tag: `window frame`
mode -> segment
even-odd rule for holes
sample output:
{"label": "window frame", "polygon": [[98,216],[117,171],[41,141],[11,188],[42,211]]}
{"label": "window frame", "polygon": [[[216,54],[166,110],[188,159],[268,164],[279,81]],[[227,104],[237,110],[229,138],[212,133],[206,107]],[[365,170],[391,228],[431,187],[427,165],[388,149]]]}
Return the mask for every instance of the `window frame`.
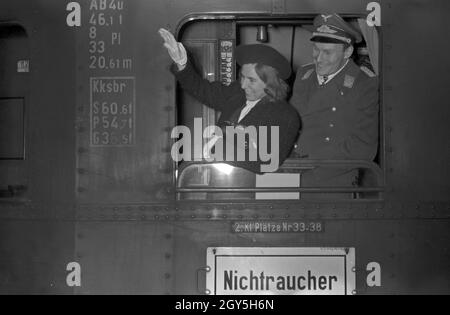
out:
{"label": "window frame", "polygon": [[[311,160],[288,158],[279,169],[287,168],[286,164],[290,164],[291,168],[302,167],[302,165],[324,164],[328,165],[332,164],[339,165],[347,164],[356,165],[363,165],[372,170],[380,179],[380,184],[378,187],[360,188],[355,188],[353,192],[376,192],[380,195],[378,199],[348,199],[344,202],[361,201],[384,201],[385,197],[386,183],[386,175],[385,164],[386,166],[385,116],[383,102],[383,35],[381,27],[377,27],[379,38],[379,83],[379,146],[377,155],[378,161],[346,160]],[[184,29],[193,23],[205,21],[232,21],[236,23],[236,35],[238,35],[238,26],[279,25],[293,26],[296,25],[302,26],[306,24],[312,25],[314,18],[320,13],[308,14],[280,14],[274,15],[248,12],[246,13],[213,13],[189,14],[183,18],[178,24],[174,33],[176,39],[179,40]],[[189,166],[193,164],[215,164],[205,161],[195,161],[187,163],[181,168],[175,161],[174,165],[173,179],[176,186],[176,199],[179,200],[180,193],[191,192],[189,188],[180,188],[178,180],[181,172]],[[339,14],[345,19],[352,19],[365,18],[365,14]],[[278,191],[301,192],[307,190],[301,188],[281,189]],[[263,192],[267,192],[267,189],[259,189],[255,187],[254,189],[243,188],[242,191]],[[316,202],[318,200],[300,199],[295,200],[287,200],[294,202],[312,201]],[[219,192],[219,190],[200,188],[197,192],[202,191]],[[226,202],[231,200],[222,199],[220,200],[210,200],[210,202]],[[241,200],[244,202],[261,202],[261,200]],[[269,201],[280,202],[280,199],[268,200]],[[341,200],[326,200],[333,202],[338,202]],[[233,188],[232,191],[239,191],[239,188]],[[179,99],[177,93],[175,100]],[[224,191],[232,188],[225,188]],[[321,191],[325,189],[317,188]],[[234,203],[238,200],[232,200]]]}

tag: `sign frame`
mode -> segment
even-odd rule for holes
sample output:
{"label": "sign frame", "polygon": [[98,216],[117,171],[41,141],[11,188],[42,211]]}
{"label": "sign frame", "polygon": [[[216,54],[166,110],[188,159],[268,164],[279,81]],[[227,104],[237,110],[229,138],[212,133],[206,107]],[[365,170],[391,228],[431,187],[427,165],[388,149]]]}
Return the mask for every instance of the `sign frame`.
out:
{"label": "sign frame", "polygon": [[[214,295],[261,295],[292,294],[296,295],[307,294],[321,294],[352,295],[356,294],[356,270],[355,247],[329,247],[325,248],[319,247],[207,247],[207,254],[206,293]],[[331,276],[327,272],[328,278],[339,282],[335,290],[328,293],[318,292],[315,283],[313,291],[309,290],[302,291],[297,289],[289,293],[276,290],[272,287],[279,288],[280,282],[274,284],[275,279],[284,282],[282,274],[293,268],[298,275],[290,275],[293,284],[295,278],[298,284],[308,282],[305,275],[315,278],[314,282],[326,282],[325,273],[321,277],[320,272],[338,270],[338,276]],[[254,281],[257,291],[242,291],[242,279],[248,288],[248,283]],[[272,272],[280,267],[279,277],[267,276],[268,269]],[[250,276],[242,276],[239,281],[241,287],[236,289],[238,276],[246,274],[250,269]],[[259,291],[257,283],[256,277],[261,280]],[[253,276],[253,269],[258,270]],[[332,266],[329,270],[325,266]],[[319,272],[318,277],[313,274]],[[265,282],[267,289],[263,286]],[[332,284],[329,289],[332,290]]]}

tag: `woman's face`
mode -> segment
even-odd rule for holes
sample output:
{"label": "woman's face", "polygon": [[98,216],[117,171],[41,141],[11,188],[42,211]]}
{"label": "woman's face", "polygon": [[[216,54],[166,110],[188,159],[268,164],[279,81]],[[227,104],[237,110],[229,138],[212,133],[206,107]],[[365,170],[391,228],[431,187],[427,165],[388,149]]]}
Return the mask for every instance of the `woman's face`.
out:
{"label": "woman's face", "polygon": [[254,101],[258,100],[262,98],[266,95],[265,91],[266,85],[259,77],[256,72],[255,69],[256,64],[244,64],[241,69],[240,80],[241,87],[245,92],[247,101]]}

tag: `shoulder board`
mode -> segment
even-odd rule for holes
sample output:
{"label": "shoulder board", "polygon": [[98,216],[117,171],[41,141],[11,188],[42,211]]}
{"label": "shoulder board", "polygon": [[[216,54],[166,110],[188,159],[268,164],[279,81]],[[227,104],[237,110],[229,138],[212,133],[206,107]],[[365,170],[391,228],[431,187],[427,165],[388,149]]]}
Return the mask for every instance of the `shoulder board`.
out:
{"label": "shoulder board", "polygon": [[360,69],[368,76],[372,78],[377,76],[376,75],[376,74],[370,70],[370,69],[365,66],[361,66]]}

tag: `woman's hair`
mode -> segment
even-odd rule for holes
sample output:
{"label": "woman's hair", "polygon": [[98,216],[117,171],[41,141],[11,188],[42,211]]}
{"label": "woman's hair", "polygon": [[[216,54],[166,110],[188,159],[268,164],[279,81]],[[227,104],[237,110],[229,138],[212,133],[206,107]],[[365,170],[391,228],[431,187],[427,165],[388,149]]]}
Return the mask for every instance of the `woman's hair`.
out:
{"label": "woman's hair", "polygon": [[280,77],[277,70],[273,67],[262,64],[255,64],[255,71],[259,77],[266,85],[265,91],[268,96],[273,100],[279,101],[280,100],[286,100],[289,92],[289,87],[287,83],[283,80]]}

